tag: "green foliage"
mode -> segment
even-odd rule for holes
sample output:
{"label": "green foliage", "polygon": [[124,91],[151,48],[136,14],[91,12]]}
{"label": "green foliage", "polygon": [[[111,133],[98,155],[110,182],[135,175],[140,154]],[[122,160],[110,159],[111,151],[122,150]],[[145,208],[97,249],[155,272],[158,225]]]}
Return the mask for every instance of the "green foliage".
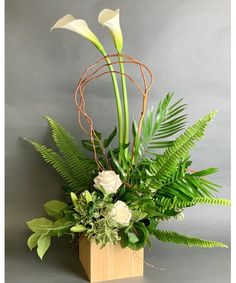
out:
{"label": "green foliage", "polygon": [[168,242],[182,245],[186,245],[190,247],[212,248],[214,247],[227,248],[228,246],[222,243],[214,241],[203,240],[195,237],[188,237],[184,235],[171,231],[165,231],[157,230],[155,234],[155,237],[159,240],[164,242]]}
{"label": "green foliage", "polygon": [[173,198],[166,198],[164,197],[157,201],[158,205],[161,207],[161,211],[164,213],[167,210],[184,208],[200,204],[220,205],[227,206],[231,204],[230,200],[221,198],[200,197],[193,198],[191,201],[186,201],[178,200],[178,198],[176,197],[172,199]]}
{"label": "green foliage", "polygon": [[[111,143],[115,137],[117,133],[117,128],[115,127],[114,129],[108,137],[103,140],[102,135],[100,132],[95,131],[94,141],[96,153],[99,154],[105,154],[105,151]],[[87,140],[82,140],[81,142],[84,148],[91,152],[95,151],[94,150],[93,145],[90,139],[85,139]]]}
{"label": "green foliage", "polygon": [[208,123],[212,120],[216,113],[217,112],[213,111],[198,121],[192,126],[190,127],[173,142],[172,145],[167,148],[162,156],[158,156],[158,158],[150,163],[149,173],[148,171],[149,186],[159,189],[173,174],[176,170],[179,160],[184,159],[189,156],[189,152],[192,147],[204,136],[206,127]]}
{"label": "green foliage", "polygon": [[185,174],[177,179],[172,180],[163,184],[161,188],[157,191],[157,195],[159,196],[172,197],[177,197],[182,200],[189,201],[190,201],[194,198],[199,197],[212,197],[212,192],[210,191],[216,191],[217,187],[219,186],[215,184],[202,177],[200,177],[187,173],[185,173]]}
{"label": "green foliage", "polygon": [[156,110],[156,112],[152,109],[148,111],[146,116],[143,122],[142,128],[141,139],[141,148],[142,154],[151,153],[149,154],[155,155],[157,154],[156,149],[162,148],[168,148],[173,142],[165,139],[171,137],[184,129],[186,123],[186,119],[187,115],[182,113],[186,109],[186,104],[182,104],[182,99],[178,100],[178,101],[171,105],[170,105],[173,94],[168,93],[164,99],[160,101]]}
{"label": "green foliage", "polygon": [[52,200],[45,203],[44,207],[46,211],[49,216],[52,216],[56,218],[61,218],[63,214],[63,210],[69,206],[65,203],[61,201],[53,200]]}
{"label": "green foliage", "polygon": [[41,235],[37,233],[33,233],[28,239],[27,244],[30,249],[31,250],[37,246],[37,242],[40,236]]}
{"label": "green foliage", "polygon": [[50,235],[44,234],[40,235],[40,236],[37,242],[38,249],[37,247],[37,253],[41,260],[48,249],[50,247],[51,239]]}
{"label": "green foliage", "polygon": [[50,220],[44,217],[39,217],[41,218],[36,218],[32,220],[27,222],[27,224],[30,230],[36,233],[40,233],[40,234],[46,231],[49,231],[51,227],[52,229],[53,224],[54,223]]}
{"label": "green foliage", "polygon": [[48,202],[44,205],[45,209],[49,216],[56,218],[55,223],[51,220],[44,217],[36,218],[31,220],[27,222],[29,229],[34,232],[28,239],[27,243],[28,247],[32,250],[33,248],[37,247],[38,256],[42,259],[44,255],[50,246],[52,236],[60,236],[66,234],[70,232],[70,228],[76,223],[74,217],[72,219],[67,217],[65,212],[68,211],[68,212],[72,209],[68,205],[63,202],[54,200]]}
{"label": "green foliage", "polygon": [[67,183],[67,192],[74,191],[80,191],[90,187],[92,184],[92,176],[97,173],[97,169],[95,161],[87,158],[81,151],[71,135],[58,123],[54,120],[48,117],[46,117],[51,128],[52,132],[52,136],[58,150],[58,153],[47,147],[36,142],[25,139],[31,143],[38,152],[39,152],[46,162],[53,166],[54,169],[64,178]]}
{"label": "green foliage", "polygon": [[144,223],[138,222],[136,222],[126,228],[121,229],[119,233],[121,237],[121,245],[123,248],[128,247],[134,250],[137,250],[145,246],[145,245],[148,240],[148,231],[145,226]]}
{"label": "green foliage", "polygon": [[[153,235],[161,241],[185,245],[209,248],[216,247],[228,247],[222,243],[185,236],[172,231],[162,231],[157,228],[159,223],[172,217],[178,218],[182,215],[183,209],[197,204],[224,205],[230,205],[230,200],[213,197],[213,193],[219,189],[218,185],[208,180],[208,176],[217,172],[217,168],[209,168],[197,171],[191,170],[190,151],[204,135],[207,125],[213,118],[216,112],[212,112],[204,117],[188,128],[178,137],[174,139],[175,135],[184,129],[186,121],[185,106],[181,100],[171,104],[172,94],[168,94],[158,105],[156,111],[152,110],[148,112],[144,120],[141,136],[139,136],[137,122],[133,122],[132,130],[134,139],[132,149],[125,154],[119,154],[119,149],[109,147],[117,133],[116,127],[107,138],[103,139],[101,133],[95,131],[95,148],[100,162],[106,169],[115,171],[120,177],[123,184],[115,194],[105,194],[102,187],[99,190],[93,187],[93,179],[98,173],[94,159],[88,159],[80,149],[70,134],[59,124],[53,119],[46,117],[51,128],[57,151],[35,142],[29,141],[42,156],[67,182],[65,192],[70,194],[71,198],[68,203],[56,200],[47,201],[44,206],[46,212],[52,220],[44,217],[36,218],[27,222],[29,228],[33,233],[26,243],[31,250],[37,247],[38,256],[42,259],[50,245],[52,237],[59,237],[66,234],[73,236],[82,233],[89,239],[93,239],[103,248],[108,242],[115,243],[120,241],[123,248],[128,247],[134,250],[138,250],[146,245],[150,245],[149,235]],[[125,202],[133,215],[128,226],[121,225],[110,215],[113,205],[119,200]],[[82,144],[85,149],[93,152],[93,146],[90,140],[83,140]],[[125,144],[122,149],[127,149],[130,144]]]}

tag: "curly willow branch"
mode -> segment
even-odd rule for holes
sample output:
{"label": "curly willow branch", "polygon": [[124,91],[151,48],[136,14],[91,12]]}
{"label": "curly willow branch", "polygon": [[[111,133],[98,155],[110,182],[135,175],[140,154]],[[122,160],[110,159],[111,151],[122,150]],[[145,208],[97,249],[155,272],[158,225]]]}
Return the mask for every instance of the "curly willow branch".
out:
{"label": "curly willow branch", "polygon": [[[103,166],[99,160],[97,156],[95,142],[96,138],[102,150],[106,161],[109,166],[108,161],[106,156],[104,147],[99,140],[94,129],[93,121],[86,111],[85,104],[85,98],[84,100],[86,86],[89,82],[107,74],[114,73],[127,77],[136,87],[139,91],[142,96],[142,104],[141,111],[139,119],[138,128],[138,133],[140,137],[141,132],[143,119],[146,111],[147,101],[147,97],[153,81],[153,77],[151,72],[149,68],[145,65],[136,59],[128,55],[120,54],[111,54],[103,57],[93,64],[87,67],[83,73],[77,85],[76,89],[74,93],[74,99],[78,112],[78,121],[80,126],[85,133],[90,135],[90,139],[93,147],[94,155],[95,160],[100,170],[104,170]],[[126,73],[122,73],[119,71],[113,70],[115,71],[104,71],[104,69],[110,65],[116,65],[120,63],[119,59],[108,64],[108,63],[103,64],[99,66],[99,64],[106,60],[106,57],[110,58],[114,58],[121,57],[126,60],[121,60],[126,64],[135,64],[139,66],[141,77],[143,81],[143,89],[141,86],[133,77]],[[82,123],[81,119],[81,115],[84,117],[88,127],[89,127],[89,131],[86,130]],[[149,84],[145,75],[145,74],[145,70],[149,77]]]}

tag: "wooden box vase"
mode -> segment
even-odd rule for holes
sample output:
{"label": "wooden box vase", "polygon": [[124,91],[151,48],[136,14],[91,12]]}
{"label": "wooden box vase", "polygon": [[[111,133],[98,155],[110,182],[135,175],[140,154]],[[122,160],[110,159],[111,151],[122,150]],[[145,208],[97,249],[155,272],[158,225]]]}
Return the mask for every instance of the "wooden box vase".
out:
{"label": "wooden box vase", "polygon": [[101,249],[100,246],[95,243],[95,241],[89,241],[84,237],[79,240],[79,258],[82,265],[91,283],[92,282],[96,282],[119,279],[132,277],[143,276],[144,262],[144,249],[142,249],[135,251],[128,248],[123,249],[118,242],[116,245],[108,243],[105,247]]}

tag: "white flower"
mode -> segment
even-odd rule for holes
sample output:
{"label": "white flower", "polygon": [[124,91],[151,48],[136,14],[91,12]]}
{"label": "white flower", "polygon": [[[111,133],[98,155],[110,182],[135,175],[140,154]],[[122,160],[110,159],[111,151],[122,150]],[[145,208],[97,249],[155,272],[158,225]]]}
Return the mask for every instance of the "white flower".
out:
{"label": "white flower", "polygon": [[85,21],[81,19],[76,19],[70,14],[68,14],[58,20],[51,29],[51,31],[52,31],[57,28],[69,30],[79,34],[87,39],[91,42],[103,53],[104,51],[104,49],[101,43],[94,33],[92,32]]}
{"label": "white flower", "polygon": [[118,174],[117,175],[114,171],[108,170],[106,171],[99,172],[99,174],[94,180],[95,185],[94,186],[95,188],[100,189],[102,188],[107,194],[116,193],[118,189],[122,184],[122,183]]}
{"label": "white flower", "polygon": [[109,9],[103,9],[99,14],[98,18],[98,22],[102,25],[107,27],[112,37],[116,48],[119,54],[120,53],[121,53],[123,45],[123,38],[120,26],[119,17],[119,9],[115,10],[116,11]]}
{"label": "white flower", "polygon": [[131,211],[125,203],[119,200],[115,203],[110,211],[109,210],[108,217],[109,217],[116,221],[119,224],[126,226],[128,226],[132,215],[131,212]]}

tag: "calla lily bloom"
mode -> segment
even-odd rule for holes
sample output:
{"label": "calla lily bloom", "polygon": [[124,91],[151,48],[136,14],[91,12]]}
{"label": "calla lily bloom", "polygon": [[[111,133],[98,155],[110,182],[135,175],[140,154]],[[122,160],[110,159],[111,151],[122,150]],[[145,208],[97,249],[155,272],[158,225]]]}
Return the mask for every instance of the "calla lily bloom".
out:
{"label": "calla lily bloom", "polygon": [[109,9],[103,9],[99,14],[98,18],[98,22],[102,25],[108,28],[109,31],[112,37],[116,48],[119,54],[120,53],[121,53],[123,45],[123,38],[120,26],[119,17],[119,9],[115,10],[116,11]]}
{"label": "calla lily bloom", "polygon": [[85,21],[81,19],[76,19],[70,14],[68,14],[58,20],[51,29],[51,31],[52,31],[57,28],[66,29],[74,32],[79,34],[90,41],[92,43],[96,46],[99,51],[103,54],[105,53],[105,51],[101,43],[94,33],[90,30],[86,22],[87,21]]}

